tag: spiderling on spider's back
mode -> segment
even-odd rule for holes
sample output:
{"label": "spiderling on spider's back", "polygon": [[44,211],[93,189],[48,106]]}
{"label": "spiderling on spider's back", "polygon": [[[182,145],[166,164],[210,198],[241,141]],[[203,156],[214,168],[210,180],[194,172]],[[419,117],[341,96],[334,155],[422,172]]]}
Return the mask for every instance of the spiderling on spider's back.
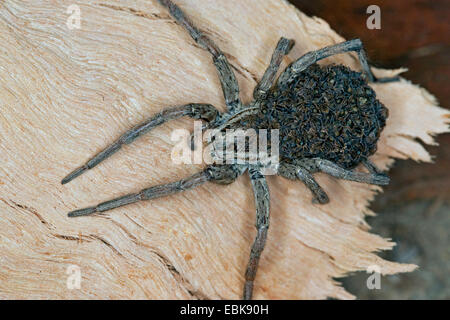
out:
{"label": "spiderling on spider's back", "polygon": [[376,144],[388,114],[388,110],[376,99],[375,93],[368,85],[360,73],[353,71],[342,65],[321,67],[314,63],[291,81],[286,88],[274,87],[261,103],[260,112],[250,116],[238,123],[235,127],[248,128],[256,128],[279,129],[281,162],[292,163],[301,158],[323,158],[329,160],[346,168],[353,168],[376,151]]}
{"label": "spiderling on spider's back", "polygon": [[[378,170],[368,159],[376,150],[376,145],[388,115],[387,110],[376,98],[375,92],[368,86],[368,82],[385,82],[398,80],[395,78],[376,79],[369,66],[363,46],[359,39],[347,41],[309,52],[294,61],[275,79],[283,58],[293,47],[295,41],[283,38],[278,41],[269,65],[253,93],[254,101],[244,105],[239,98],[239,87],[234,74],[225,56],[212,40],[206,37],[171,0],[159,0],[177,22],[186,29],[198,45],[210,52],[217,70],[228,111],[222,113],[208,103],[191,103],[166,109],[126,132],[112,144],[60,181],[65,184],[98,164],[116,152],[125,144],[129,144],[143,134],[167,121],[185,116],[205,120],[207,128],[223,130],[232,128],[243,129],[279,129],[279,163],[276,174],[284,177],[302,181],[311,191],[314,203],[324,204],[329,201],[327,194],[314,179],[313,172],[324,172],[336,178],[377,185],[387,185],[390,179]],[[208,181],[221,184],[228,184],[247,171],[250,177],[255,198],[257,235],[252,247],[246,272],[243,294],[243,299],[251,299],[259,260],[266,241],[269,224],[269,190],[264,173],[265,165],[261,163],[229,164],[214,163],[193,176],[171,183],[155,186],[89,207],[69,212],[70,217],[82,216],[105,211],[140,201],[169,195],[198,186]],[[316,62],[325,58],[350,51],[357,52],[363,71],[359,73],[341,65],[320,67]],[[368,169],[368,173],[350,170],[361,163]]]}

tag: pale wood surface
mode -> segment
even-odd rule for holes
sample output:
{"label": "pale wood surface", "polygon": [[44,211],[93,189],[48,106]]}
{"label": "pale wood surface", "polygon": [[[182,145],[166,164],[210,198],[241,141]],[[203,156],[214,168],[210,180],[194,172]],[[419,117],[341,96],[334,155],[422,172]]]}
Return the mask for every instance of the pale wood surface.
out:
{"label": "pale wood surface", "polygon": [[[183,194],[129,206],[109,212],[103,216],[70,219],[65,216],[68,211],[90,205],[152,185],[175,180],[200,170],[200,166],[172,164],[170,156],[174,143],[169,138],[173,129],[192,127],[192,120],[175,121],[155,130],[84,175],[64,186],[60,185],[61,178],[113,141],[124,131],[165,107],[188,102],[209,102],[224,110],[219,81],[208,53],[199,48],[154,0],[142,1],[76,1],[81,10],[81,29],[69,30],[66,25],[68,1],[3,1],[0,5],[0,244],[0,298],[134,298],[141,299],[240,298],[244,271],[255,232],[253,196],[246,175],[230,186],[208,184]],[[311,205],[311,193],[299,182],[291,182],[279,177],[270,177],[272,216],[268,239],[255,285],[255,298],[353,298],[333,278],[377,264],[384,274],[412,271],[416,266],[384,261],[374,252],[394,246],[392,242],[370,233],[364,217],[371,213],[366,206],[378,189],[357,183],[345,182],[319,175],[318,179],[332,200],[327,206]],[[261,77],[280,36],[296,39],[296,45],[283,65],[308,51],[343,40],[321,19],[307,17],[286,2],[278,0],[201,0],[176,1],[199,26],[218,43],[233,65],[241,88],[243,101],[248,102],[257,80]],[[419,141],[433,145],[433,135],[447,131],[449,116],[425,90],[403,80],[398,83],[373,85],[380,100],[389,108],[390,116],[374,159],[379,166],[386,167],[396,158],[432,161]],[[82,276],[81,289],[67,290],[67,267],[79,265]],[[355,54],[328,58],[323,63],[343,63],[359,71]],[[377,70],[377,75],[391,75],[400,71]]]}

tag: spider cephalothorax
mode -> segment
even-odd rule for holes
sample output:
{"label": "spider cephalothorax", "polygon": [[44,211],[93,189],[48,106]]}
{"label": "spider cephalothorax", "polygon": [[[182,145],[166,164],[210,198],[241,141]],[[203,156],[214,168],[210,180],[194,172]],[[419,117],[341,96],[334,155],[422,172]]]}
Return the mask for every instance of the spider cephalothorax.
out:
{"label": "spider cephalothorax", "polygon": [[[375,92],[368,86],[368,82],[384,82],[397,80],[393,78],[376,79],[370,70],[361,41],[356,39],[333,45],[307,53],[290,64],[276,80],[276,75],[283,57],[288,54],[294,44],[293,40],[281,38],[274,51],[269,66],[254,91],[254,101],[244,105],[239,99],[239,88],[233,72],[225,56],[212,40],[203,35],[171,0],[158,0],[162,5],[168,8],[171,14],[190,34],[199,45],[210,52],[217,69],[228,111],[222,114],[211,104],[191,103],[166,109],[123,134],[119,139],[61,180],[64,185],[118,151],[122,145],[131,143],[141,135],[169,120],[185,116],[206,121],[207,127],[221,132],[231,128],[244,129],[279,129],[279,160],[276,173],[286,178],[300,180],[311,190],[314,202],[323,204],[329,201],[328,196],[315,180],[312,174],[320,171],[337,178],[371,184],[386,185],[390,179],[380,172],[367,158],[375,152],[378,139],[386,121],[387,109],[376,99]],[[265,244],[269,223],[269,192],[264,173],[268,163],[243,163],[220,164],[216,162],[193,176],[171,183],[155,186],[86,208],[69,212],[70,217],[87,215],[108,210],[139,201],[165,196],[188,189],[209,181],[221,184],[231,183],[240,175],[248,170],[255,198],[257,235],[252,247],[246,272],[243,298],[251,299],[259,259]],[[363,68],[363,73],[355,72],[342,65],[321,67],[315,62],[333,55],[352,51],[357,52]],[[368,169],[368,173],[350,170],[361,163]]]}

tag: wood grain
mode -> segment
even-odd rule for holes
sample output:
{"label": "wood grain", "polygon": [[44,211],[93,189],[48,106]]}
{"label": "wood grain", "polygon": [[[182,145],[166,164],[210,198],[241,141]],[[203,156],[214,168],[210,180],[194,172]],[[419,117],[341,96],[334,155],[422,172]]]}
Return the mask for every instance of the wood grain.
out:
{"label": "wood grain", "polygon": [[[208,53],[199,48],[156,1],[77,1],[81,11],[81,29],[70,30],[66,24],[71,1],[4,1],[0,6],[0,209],[0,298],[75,299],[153,299],[240,298],[250,247],[255,235],[253,198],[247,176],[228,186],[208,184],[183,194],[128,206],[100,216],[69,219],[66,212],[153,185],[182,178],[199,170],[201,166],[173,164],[170,157],[174,144],[169,137],[175,128],[193,128],[190,119],[174,121],[153,131],[70,184],[60,185],[61,178],[106,146],[127,129],[168,106],[189,102],[209,102],[225,110],[220,85]],[[270,177],[272,216],[267,245],[262,257],[255,285],[255,298],[292,299],[353,298],[333,278],[378,264],[383,274],[412,271],[416,266],[386,261],[376,256],[376,251],[389,249],[395,244],[370,232],[364,218],[370,211],[366,207],[379,188],[318,176],[318,180],[332,199],[328,206],[312,205],[310,192],[299,182],[295,183],[279,177]],[[344,40],[321,19],[307,17],[285,1],[276,0],[212,1],[178,0],[177,4],[221,47],[234,67],[241,89],[242,101],[250,101],[253,88],[262,75],[280,35],[295,39],[297,44],[285,60],[284,65],[308,51]],[[390,116],[373,160],[385,169],[397,158],[430,161],[430,157],[420,142],[433,144],[433,135],[448,131],[449,113],[438,107],[433,95],[403,79],[400,83],[373,85],[380,100],[389,108]],[[81,289],[68,289],[66,270],[71,265],[79,266],[82,276]],[[326,59],[323,63],[344,63],[357,71],[360,67],[355,55],[348,54]],[[400,71],[375,70],[377,76],[390,76]]]}

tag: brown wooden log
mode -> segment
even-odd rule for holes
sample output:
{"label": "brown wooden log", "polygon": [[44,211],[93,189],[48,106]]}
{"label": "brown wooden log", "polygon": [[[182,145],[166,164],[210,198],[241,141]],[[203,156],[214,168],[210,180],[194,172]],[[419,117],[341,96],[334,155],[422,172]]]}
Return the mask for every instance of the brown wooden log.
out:
{"label": "brown wooden log", "polygon": [[[208,184],[182,194],[123,207],[99,216],[70,219],[67,212],[153,185],[175,180],[201,170],[199,165],[177,165],[171,162],[171,132],[178,128],[192,128],[192,120],[174,121],[156,129],[68,185],[61,186],[61,178],[112,142],[127,129],[168,106],[191,102],[208,102],[225,109],[219,82],[209,54],[197,46],[189,36],[156,1],[77,1],[81,17],[80,29],[68,29],[69,8],[73,1],[4,1],[0,6],[0,204],[0,298],[50,298],[151,299],[240,298],[251,244],[255,235],[253,197],[247,176],[228,186]],[[364,216],[373,214],[366,206],[380,188],[318,176],[318,180],[331,197],[330,205],[311,205],[311,195],[304,185],[278,177],[270,177],[272,216],[267,245],[262,257],[255,285],[255,298],[282,299],[353,298],[333,278],[376,265],[384,275],[412,271],[416,266],[386,261],[377,256],[376,251],[389,249],[395,244],[370,232]],[[232,64],[241,87],[241,97],[244,102],[250,101],[253,89],[269,62],[274,47],[281,36],[295,39],[296,46],[284,61],[284,65],[308,51],[344,40],[321,19],[308,17],[283,0],[231,0],[176,0],[178,4],[224,51]],[[433,135],[448,131],[449,115],[427,91],[405,80],[397,83],[372,85],[380,100],[389,108],[390,116],[373,160],[385,169],[397,158],[431,162],[431,157],[420,143],[433,144]],[[325,59],[323,64],[342,63],[360,71],[360,66],[354,53]],[[68,268],[74,265],[81,271],[81,288],[68,289]],[[375,70],[378,77],[397,74],[402,70]]]}

